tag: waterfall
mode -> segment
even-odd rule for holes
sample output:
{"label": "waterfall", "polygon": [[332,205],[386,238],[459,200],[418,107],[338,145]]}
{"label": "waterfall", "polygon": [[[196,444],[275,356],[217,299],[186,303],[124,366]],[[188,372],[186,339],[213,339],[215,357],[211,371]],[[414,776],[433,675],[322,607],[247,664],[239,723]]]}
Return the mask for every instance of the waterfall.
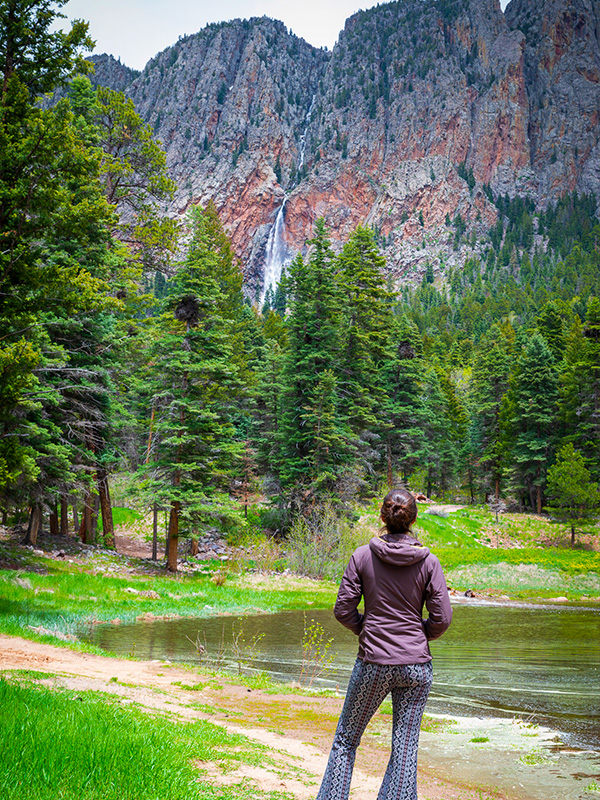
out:
{"label": "waterfall", "polygon": [[[265,296],[269,288],[276,289],[281,277],[282,273],[291,261],[291,254],[284,239],[285,219],[285,208],[288,197],[286,193],[283,202],[278,210],[275,221],[269,233],[265,251],[265,262],[263,280],[263,286],[260,297],[260,307],[264,302]],[[304,164],[306,141],[306,136],[310,122],[316,98],[316,93],[312,98],[305,120],[304,130],[300,138],[300,149],[296,172],[297,177]],[[290,188],[295,188],[298,179]]]}
{"label": "waterfall", "polygon": [[283,232],[285,225],[285,208],[287,196],[279,209],[277,215],[275,222],[269,233],[265,253],[265,263],[263,281],[263,288],[261,293],[260,304],[262,307],[267,290],[272,287],[274,290],[280,281],[283,268],[290,262],[288,249],[283,237]]}
{"label": "waterfall", "polygon": [[314,94],[305,119],[305,125],[304,130],[300,138],[300,155],[297,167],[297,175],[299,174],[304,164],[305,149],[306,143],[306,135],[311,119],[316,98],[316,94]]}

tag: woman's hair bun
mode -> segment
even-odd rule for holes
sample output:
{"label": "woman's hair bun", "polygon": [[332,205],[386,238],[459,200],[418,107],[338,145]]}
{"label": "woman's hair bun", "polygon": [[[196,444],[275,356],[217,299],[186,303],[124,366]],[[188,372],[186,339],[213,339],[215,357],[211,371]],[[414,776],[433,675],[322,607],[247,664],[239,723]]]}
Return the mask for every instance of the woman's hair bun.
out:
{"label": "woman's hair bun", "polygon": [[404,533],[409,531],[411,525],[415,520],[417,516],[417,505],[414,496],[408,491],[404,489],[394,489],[387,494],[383,500],[381,511],[381,517],[384,524],[387,529],[388,533]]}

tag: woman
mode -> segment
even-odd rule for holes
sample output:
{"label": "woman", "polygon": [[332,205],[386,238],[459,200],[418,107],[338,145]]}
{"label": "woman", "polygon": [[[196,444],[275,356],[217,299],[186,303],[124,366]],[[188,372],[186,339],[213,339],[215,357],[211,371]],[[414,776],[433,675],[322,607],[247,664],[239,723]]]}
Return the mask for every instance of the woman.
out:
{"label": "woman", "polygon": [[[411,493],[400,488],[388,493],[382,503],[381,518],[387,532],[355,550],[343,575],[334,611],[337,620],[359,636],[359,648],[326,770],[317,800],[344,800],[348,797],[356,750],[367,724],[386,696],[391,692],[393,709],[392,752],[377,800],[417,800],[417,750],[421,719],[432,681],[431,657],[428,641],[441,636],[450,625],[452,614],[445,580],[438,558],[412,536],[411,527],[417,516],[417,504]],[[364,597],[364,616],[356,609]],[[428,619],[422,619],[423,604],[428,608]]]}

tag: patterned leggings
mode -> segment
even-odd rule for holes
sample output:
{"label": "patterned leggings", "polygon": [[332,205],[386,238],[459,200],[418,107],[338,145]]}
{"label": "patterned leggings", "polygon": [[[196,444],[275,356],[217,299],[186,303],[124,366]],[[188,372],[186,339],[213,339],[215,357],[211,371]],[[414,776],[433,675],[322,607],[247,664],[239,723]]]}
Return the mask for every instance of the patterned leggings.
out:
{"label": "patterned leggings", "polygon": [[391,692],[393,708],[392,752],[378,796],[378,800],[417,800],[417,749],[422,715],[432,682],[432,663],[401,665],[380,665],[364,662],[357,658],[350,680],[344,706],[338,724],[324,777],[316,800],[348,800],[356,750],[366,726],[387,695]]}

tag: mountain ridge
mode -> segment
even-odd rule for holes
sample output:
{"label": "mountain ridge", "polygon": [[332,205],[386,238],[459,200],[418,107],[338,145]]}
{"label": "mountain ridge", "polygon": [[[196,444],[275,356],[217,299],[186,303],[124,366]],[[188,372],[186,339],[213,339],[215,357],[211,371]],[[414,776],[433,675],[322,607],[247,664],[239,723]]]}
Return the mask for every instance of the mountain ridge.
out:
{"label": "mountain ridge", "polygon": [[[302,249],[319,215],[324,217],[337,248],[358,224],[373,225],[394,279],[418,280],[429,263],[438,273],[478,252],[477,242],[498,218],[493,195],[529,195],[541,209],[569,191],[598,193],[600,185],[600,46],[600,4],[591,0],[573,0],[567,9],[557,0],[512,0],[504,14],[497,0],[440,0],[426,5],[417,0],[405,0],[358,12],[347,20],[332,51],[318,49],[288,31],[284,23],[264,17],[213,24],[163,50],[123,87],[166,148],[169,169],[179,188],[168,212],[181,217],[191,205],[214,202],[242,263],[251,296],[263,291],[265,268],[277,234],[280,259]],[[470,238],[457,246],[451,221],[459,219]],[[105,57],[102,75],[109,74]]]}

